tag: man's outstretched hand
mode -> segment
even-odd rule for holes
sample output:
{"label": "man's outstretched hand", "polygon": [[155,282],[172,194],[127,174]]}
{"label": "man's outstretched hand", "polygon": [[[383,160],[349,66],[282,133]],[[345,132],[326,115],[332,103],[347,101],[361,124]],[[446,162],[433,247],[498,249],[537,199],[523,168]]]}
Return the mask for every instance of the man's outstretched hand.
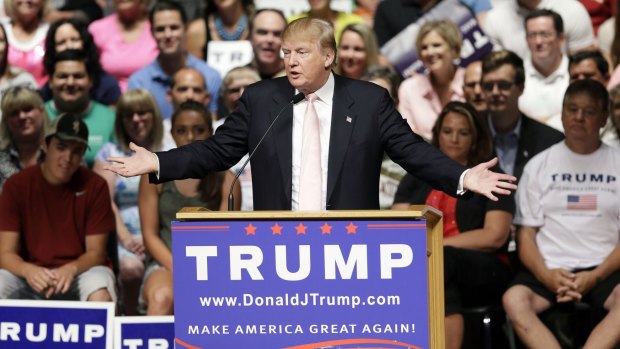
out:
{"label": "man's outstretched hand", "polygon": [[498,163],[498,159],[495,158],[487,162],[482,163],[472,168],[466,173],[463,181],[464,189],[481,194],[494,201],[499,199],[493,194],[509,195],[511,190],[517,190],[516,180],[517,181],[516,177],[506,174],[492,172],[490,169]]}
{"label": "man's outstretched hand", "polygon": [[155,154],[142,147],[138,146],[132,142],[129,145],[130,149],[136,154],[131,157],[110,157],[106,160],[110,162],[110,164],[103,167],[106,170],[108,170],[125,177],[130,177],[159,171],[158,170],[158,162]]}

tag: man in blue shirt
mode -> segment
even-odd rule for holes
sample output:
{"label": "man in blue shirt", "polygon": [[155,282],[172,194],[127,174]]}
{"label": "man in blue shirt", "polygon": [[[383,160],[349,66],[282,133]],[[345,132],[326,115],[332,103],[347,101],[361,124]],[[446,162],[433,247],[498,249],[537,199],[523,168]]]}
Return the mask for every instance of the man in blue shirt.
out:
{"label": "man in blue shirt", "polygon": [[173,107],[167,98],[167,93],[171,85],[172,77],[179,70],[184,67],[192,67],[202,73],[207,83],[209,94],[213,97],[208,108],[213,112],[217,112],[217,97],[221,82],[221,78],[218,72],[199,59],[186,52],[184,48],[186,36],[186,18],[182,8],[176,3],[165,1],[158,1],[150,13],[150,18],[152,33],[157,43],[160,52],[155,61],[133,74],[130,78],[128,84],[129,89],[143,88],[148,90],[156,100],[160,109],[163,118],[167,119],[172,115]]}

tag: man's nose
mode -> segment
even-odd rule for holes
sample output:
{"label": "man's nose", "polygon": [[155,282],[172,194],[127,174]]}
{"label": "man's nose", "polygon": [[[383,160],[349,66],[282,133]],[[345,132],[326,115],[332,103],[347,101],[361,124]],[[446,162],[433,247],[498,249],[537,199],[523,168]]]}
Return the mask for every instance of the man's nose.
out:
{"label": "man's nose", "polygon": [[482,94],[483,90],[482,92],[481,84],[480,83],[476,83],[474,86],[474,90],[475,94]]}
{"label": "man's nose", "polygon": [[69,162],[71,159],[71,151],[66,149],[64,151],[60,152],[60,159],[66,162]]}
{"label": "man's nose", "polygon": [[291,66],[293,66],[297,64],[297,58],[295,54],[291,53],[290,53],[287,60],[287,64]]}

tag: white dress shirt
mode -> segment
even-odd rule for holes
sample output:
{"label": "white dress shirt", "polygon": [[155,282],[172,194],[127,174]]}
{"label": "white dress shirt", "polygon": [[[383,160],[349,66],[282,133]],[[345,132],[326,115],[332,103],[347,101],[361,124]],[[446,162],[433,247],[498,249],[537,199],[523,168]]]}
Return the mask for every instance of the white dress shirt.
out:
{"label": "white dress shirt", "polygon": [[[328,161],[332,113],[333,105],[334,86],[335,86],[333,73],[330,73],[327,82],[319,89],[314,94],[319,98],[313,103],[319,119],[319,126],[321,149],[321,167],[322,171],[321,206],[322,211],[326,209],[326,204]],[[306,99],[294,105],[293,112],[293,130],[292,159],[292,180],[291,207],[293,211],[299,210],[299,192],[301,165],[301,159],[304,117],[309,104]]]}

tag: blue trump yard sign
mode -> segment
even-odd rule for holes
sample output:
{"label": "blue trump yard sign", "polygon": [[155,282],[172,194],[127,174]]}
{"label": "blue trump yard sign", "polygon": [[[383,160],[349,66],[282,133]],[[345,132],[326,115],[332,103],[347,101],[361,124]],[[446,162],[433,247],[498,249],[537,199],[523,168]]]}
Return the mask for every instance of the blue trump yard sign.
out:
{"label": "blue trump yard sign", "polygon": [[281,220],[186,222],[173,222],[173,254],[175,305],[175,339],[177,348],[296,349],[327,347],[350,348],[376,347],[389,348],[429,348],[429,320],[426,227],[425,220],[349,220],[329,219],[325,220]]}
{"label": "blue trump yard sign", "polygon": [[112,326],[114,314],[114,303],[64,301],[0,300],[0,348],[13,349],[92,349],[112,349]]}
{"label": "blue trump yard sign", "polygon": [[114,349],[170,349],[174,348],[174,316],[125,316],[115,318],[114,331]]}

